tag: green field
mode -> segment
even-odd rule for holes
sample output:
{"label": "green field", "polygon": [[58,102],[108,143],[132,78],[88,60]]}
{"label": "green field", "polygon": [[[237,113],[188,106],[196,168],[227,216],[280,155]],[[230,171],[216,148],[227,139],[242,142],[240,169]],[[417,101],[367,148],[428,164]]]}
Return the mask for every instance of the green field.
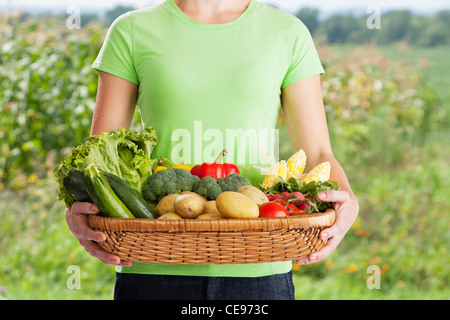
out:
{"label": "green field", "polygon": [[[450,189],[447,184],[450,179],[450,133],[447,126],[450,116],[450,63],[447,57],[450,48],[405,48],[393,46],[362,48],[340,46],[323,48],[327,72],[323,79],[326,105],[335,155],[341,163],[360,202],[360,214],[355,224],[336,251],[324,261],[295,269],[296,299],[448,299],[450,276],[448,244],[450,240]],[[0,106],[3,105],[0,133],[9,137],[0,154],[1,177],[0,192],[0,296],[9,299],[111,299],[114,285],[114,267],[105,265],[92,257],[80,246],[67,227],[64,216],[64,203],[56,201],[57,187],[50,171],[64,152],[63,145],[68,149],[88,131],[95,90],[95,74],[72,61],[84,61],[84,66],[89,64],[98,48],[103,30],[86,31],[88,36],[65,42],[48,30],[53,52],[47,52],[44,46],[25,50],[34,40],[33,32],[41,32],[37,26],[26,26],[30,41],[21,40],[13,46],[3,46],[1,50],[12,50],[1,55],[5,67],[0,79],[5,85],[0,92]],[[15,101],[21,101],[33,124],[53,123],[48,134],[24,144],[19,138],[32,137],[43,128],[16,125]],[[8,92],[5,88],[14,81],[12,63],[17,64],[17,74],[28,68],[27,64],[45,56],[45,61],[60,61],[32,65],[33,72],[41,72],[45,77],[31,72],[27,77],[29,86],[24,95],[19,95],[25,84],[20,83]],[[293,152],[284,127],[280,122],[281,155],[284,159]],[[368,287],[371,270],[378,270],[380,289]],[[367,63],[359,63],[358,58],[344,60],[343,56],[368,58],[360,52],[374,55]],[[79,288],[73,281],[74,270],[80,274]],[[56,88],[41,88],[40,79]],[[78,68],[76,72],[67,72],[68,68]],[[64,120],[71,123],[67,131]]]}
{"label": "green field", "polygon": [[[405,151],[406,159],[393,166],[383,166],[376,163],[352,174],[352,159],[345,159],[342,164],[349,173],[351,184],[360,202],[360,214],[356,223],[336,251],[325,261],[312,266],[302,267],[295,273],[297,299],[448,299],[450,292],[448,287],[450,276],[448,244],[450,240],[450,220],[448,216],[450,209],[450,191],[448,184],[450,177],[450,133],[448,129],[448,116],[450,112],[450,84],[448,52],[450,48],[409,48],[405,51],[396,46],[375,47],[378,52],[383,52],[388,59],[403,59],[408,66],[425,66],[419,73],[425,84],[434,89],[439,97],[432,109],[446,120],[440,125],[432,123],[423,144]],[[368,289],[367,280],[372,274],[368,266],[376,266],[380,271],[380,289]],[[386,158],[397,153],[398,144],[387,144],[387,148],[383,150]],[[348,53],[355,48],[343,46],[332,48],[339,52]],[[345,141],[338,144],[345,147]]]}

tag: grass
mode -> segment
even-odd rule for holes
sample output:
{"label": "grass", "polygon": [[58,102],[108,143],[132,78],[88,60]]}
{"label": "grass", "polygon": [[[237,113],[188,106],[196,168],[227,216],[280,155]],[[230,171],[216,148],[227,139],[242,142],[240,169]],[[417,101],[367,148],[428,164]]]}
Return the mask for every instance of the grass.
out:
{"label": "grass", "polygon": [[[450,110],[450,92],[448,89],[450,86],[450,77],[448,73],[450,66],[448,58],[448,52],[450,52],[450,47],[411,47],[405,44],[401,43],[397,45],[378,45],[374,48],[387,56],[388,59],[403,61],[421,71],[421,76],[437,93],[447,111]],[[349,54],[355,47],[352,45],[340,45],[338,46],[332,46],[331,51],[338,53]]]}
{"label": "grass", "polygon": [[[449,295],[448,284],[450,280],[450,272],[447,266],[450,262],[447,246],[450,240],[448,212],[450,208],[450,191],[443,186],[450,173],[449,168],[443,168],[429,158],[429,169],[425,168],[421,165],[414,165],[391,172],[371,172],[366,175],[366,181],[354,181],[353,186],[360,201],[360,216],[341,244],[333,254],[323,262],[307,267],[302,266],[295,274],[297,298],[303,299],[446,299]],[[376,266],[381,272],[380,279],[381,289],[371,289],[367,288],[367,281],[371,274],[366,270],[370,266]]]}
{"label": "grass", "polygon": [[[2,191],[0,206],[0,231],[3,236],[0,240],[0,246],[2,250],[0,257],[0,285],[3,289],[0,295],[9,299],[31,299],[35,300],[56,299],[111,299],[114,280],[114,268],[106,265],[93,258],[82,248],[71,234],[65,222],[63,203],[55,201],[56,187],[52,177],[27,182],[27,186],[17,192]],[[81,289],[69,289],[73,273],[69,266],[79,266]]]}

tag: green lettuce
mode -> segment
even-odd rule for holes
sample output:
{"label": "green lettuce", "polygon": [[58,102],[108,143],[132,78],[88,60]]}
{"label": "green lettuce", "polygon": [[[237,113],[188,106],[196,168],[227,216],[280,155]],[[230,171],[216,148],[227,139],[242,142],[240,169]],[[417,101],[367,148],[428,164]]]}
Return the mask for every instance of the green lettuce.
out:
{"label": "green lettuce", "polygon": [[72,149],[72,152],[55,168],[54,173],[59,186],[58,200],[63,200],[69,208],[75,200],[73,196],[65,188],[62,182],[66,174],[71,170],[79,170],[84,171],[89,164],[93,163],[100,171],[113,173],[121,178],[137,191],[141,193],[143,186],[157,164],[157,159],[151,159],[151,154],[158,141],[155,130],[151,127],[147,127],[141,132],[134,130],[117,129],[97,135],[91,136],[86,139],[84,143]]}

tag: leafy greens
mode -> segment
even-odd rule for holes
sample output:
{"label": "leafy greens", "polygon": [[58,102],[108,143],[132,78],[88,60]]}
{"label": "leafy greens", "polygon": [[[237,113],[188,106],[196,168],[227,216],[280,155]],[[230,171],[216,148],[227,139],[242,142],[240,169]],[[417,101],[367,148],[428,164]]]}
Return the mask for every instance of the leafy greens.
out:
{"label": "leafy greens", "polygon": [[309,213],[316,213],[323,212],[327,209],[332,207],[332,203],[322,201],[317,197],[318,193],[327,191],[332,190],[340,190],[338,183],[335,181],[310,181],[309,183],[301,182],[300,183],[293,177],[287,180],[285,180],[280,177],[278,177],[274,182],[273,186],[269,189],[265,190],[266,193],[278,193],[287,192],[291,193],[295,192],[299,192],[305,195],[306,200],[298,200],[300,201],[308,203]]}
{"label": "leafy greens", "polygon": [[65,174],[71,170],[79,170],[84,171],[89,164],[94,163],[100,171],[113,173],[121,178],[140,193],[147,178],[152,174],[152,171],[157,164],[157,159],[151,159],[151,154],[158,141],[155,130],[151,127],[147,127],[141,132],[120,128],[89,137],[80,145],[72,149],[72,152],[55,168],[54,173],[59,186],[58,200],[64,200],[67,206],[70,207],[76,199],[66,190],[62,182]]}

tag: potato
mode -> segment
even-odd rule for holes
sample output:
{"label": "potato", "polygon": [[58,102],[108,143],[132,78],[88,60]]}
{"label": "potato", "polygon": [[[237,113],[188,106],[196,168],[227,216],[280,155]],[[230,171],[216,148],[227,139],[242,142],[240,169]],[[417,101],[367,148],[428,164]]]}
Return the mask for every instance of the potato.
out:
{"label": "potato", "polygon": [[216,201],[214,200],[209,200],[211,201],[207,201],[205,205],[205,209],[204,213],[215,213],[220,214],[216,206]]}
{"label": "potato", "polygon": [[181,216],[175,213],[167,213],[163,215],[157,218],[158,219],[165,220],[169,220],[184,219]]}
{"label": "potato", "polygon": [[155,209],[157,214],[161,216],[167,213],[176,213],[174,205],[174,200],[180,196],[180,194],[170,194],[161,199],[157,205]]}
{"label": "potato", "polygon": [[190,191],[183,191],[179,194],[182,195],[187,194],[194,195],[206,200],[204,197],[194,192]]}
{"label": "potato", "polygon": [[266,195],[266,194],[256,187],[250,185],[246,186],[243,186],[238,189],[237,192],[244,194],[252,200],[259,206],[264,203],[269,201]]}
{"label": "potato", "polygon": [[195,219],[200,220],[210,220],[221,219],[225,219],[225,217],[221,215],[221,214],[217,212],[218,213],[211,212],[213,213],[204,213],[200,215]]}
{"label": "potato", "polygon": [[259,215],[259,209],[255,202],[254,202],[248,197],[243,194],[238,192],[227,191],[222,193],[217,197],[216,201],[216,205],[218,210],[224,217],[229,218],[257,218]]}
{"label": "potato", "polygon": [[174,203],[176,213],[184,218],[191,219],[195,218],[204,212],[205,208],[206,199],[195,195],[189,194],[184,194],[177,197]]}

